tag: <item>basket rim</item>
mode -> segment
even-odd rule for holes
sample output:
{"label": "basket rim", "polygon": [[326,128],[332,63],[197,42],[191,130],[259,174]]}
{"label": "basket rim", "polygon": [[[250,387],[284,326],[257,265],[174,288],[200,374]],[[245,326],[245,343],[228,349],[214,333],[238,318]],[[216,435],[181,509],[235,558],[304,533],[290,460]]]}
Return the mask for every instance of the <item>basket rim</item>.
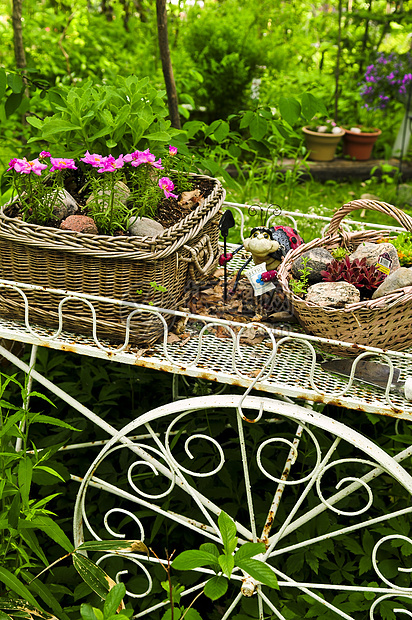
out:
{"label": "basket rim", "polygon": [[193,173],[185,173],[195,180],[211,180],[214,184],[212,191],[200,204],[183,218],[154,237],[96,235],[59,229],[26,222],[20,219],[7,217],[4,212],[10,201],[0,208],[0,239],[7,239],[17,243],[38,246],[44,248],[109,258],[161,259],[167,256],[186,244],[201,231],[205,224],[218,213],[225,197],[226,192],[217,178]]}

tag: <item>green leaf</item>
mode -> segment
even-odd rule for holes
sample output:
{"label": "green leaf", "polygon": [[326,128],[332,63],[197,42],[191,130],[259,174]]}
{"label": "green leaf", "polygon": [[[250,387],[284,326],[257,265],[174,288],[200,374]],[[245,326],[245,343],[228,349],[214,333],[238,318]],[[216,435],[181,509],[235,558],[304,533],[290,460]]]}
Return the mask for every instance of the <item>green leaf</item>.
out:
{"label": "green leaf", "polygon": [[40,129],[43,127],[43,121],[40,119],[34,116],[30,116],[26,119],[28,123],[29,124],[34,127]]}
{"label": "green leaf", "polygon": [[21,93],[24,88],[24,84],[22,79],[20,75],[13,73],[9,73],[7,77],[7,82],[9,86],[12,90],[12,92],[17,94]]}
{"label": "green leaf", "polygon": [[247,559],[251,558],[257,554],[264,553],[266,548],[264,543],[257,543],[247,542],[239,548],[234,557],[235,565],[237,565],[237,562],[243,559]]}
{"label": "green leaf", "polygon": [[88,586],[102,598],[105,599],[113,583],[109,576],[98,566],[88,558],[80,554],[73,553],[72,557],[74,566],[76,570]]}
{"label": "green leaf", "polygon": [[302,106],[301,109],[301,113],[305,120],[310,121],[317,114],[323,115],[327,115],[327,110],[325,106],[321,100],[316,97],[311,93],[304,93],[301,97],[301,102]]}
{"label": "green leaf", "polygon": [[273,588],[278,589],[278,585],[276,576],[269,566],[263,562],[257,560],[251,559],[245,559],[237,562],[237,566],[243,570],[255,579],[259,581],[263,584]]}
{"label": "green leaf", "polygon": [[44,123],[42,130],[42,134],[44,138],[46,138],[54,134],[59,133],[63,133],[75,130],[81,130],[81,127],[70,122],[64,119],[53,119]]}
{"label": "green leaf", "polygon": [[179,570],[191,570],[203,566],[216,564],[216,557],[214,554],[199,550],[188,550],[179,554],[172,562],[172,568]]}
{"label": "green leaf", "polygon": [[7,117],[11,116],[19,107],[21,103],[23,98],[23,94],[21,93],[11,93],[7,98],[6,102],[5,103],[5,112]]}
{"label": "green leaf", "polygon": [[29,499],[29,495],[31,486],[33,467],[32,462],[30,458],[26,456],[20,460],[18,468],[18,482],[22,499],[23,505],[25,507],[27,507]]}
{"label": "green leaf", "polygon": [[41,609],[36,600],[28,589],[18,578],[5,568],[0,566],[0,581],[5,584],[8,589],[22,597],[35,607]]}
{"label": "green leaf", "polygon": [[13,620],[13,618],[4,612],[0,610],[0,620]]}
{"label": "green leaf", "polygon": [[279,110],[282,117],[288,124],[292,126],[299,120],[301,112],[301,106],[299,102],[296,98],[292,97],[282,97],[279,101]]}
{"label": "green leaf", "polygon": [[200,550],[215,555],[217,561],[217,559],[219,555],[219,551],[217,547],[214,543],[204,543],[200,546]]}
{"label": "green leaf", "polygon": [[226,578],[222,576],[216,576],[208,580],[204,588],[204,593],[209,599],[216,600],[225,594],[228,588],[228,582]]}
{"label": "green leaf", "polygon": [[86,603],[82,603],[80,607],[80,613],[83,619],[84,620],[97,620],[97,619],[92,606],[90,604]]}
{"label": "green leaf", "polygon": [[244,113],[241,119],[240,123],[240,127],[241,129],[249,126],[255,114],[253,111],[249,110]]}
{"label": "green leaf", "polygon": [[0,68],[0,99],[3,97],[6,92],[7,88],[7,78],[6,73],[4,68]]}
{"label": "green leaf", "polygon": [[32,574],[28,571],[24,571],[24,577],[27,581],[31,582],[30,587],[46,604],[57,616],[61,620],[69,620],[69,616],[64,612],[59,602],[51,592],[49,587],[43,584],[40,580],[36,579],[33,580]]}
{"label": "green leaf", "polygon": [[41,470],[42,470],[50,474],[51,475],[56,477],[62,481],[65,482],[65,480],[60,474],[50,467],[42,465],[38,465],[35,467],[36,471]]}
{"label": "green leaf", "polygon": [[20,507],[21,506],[20,497],[19,493],[17,492],[13,499],[7,514],[7,521],[11,528],[17,529],[19,525]]}
{"label": "green leaf", "polygon": [[266,133],[268,128],[268,124],[266,120],[258,114],[256,113],[249,126],[250,131],[252,138],[258,141],[262,140]]}
{"label": "green leaf", "polygon": [[106,618],[111,615],[115,614],[122,601],[124,597],[126,592],[126,586],[122,583],[118,583],[110,590],[106,598],[103,609],[104,615]]}
{"label": "green leaf", "polygon": [[74,547],[64,532],[57,523],[49,517],[40,515],[35,517],[31,521],[19,520],[19,528],[30,528],[28,529],[38,528],[47,534],[51,539],[62,547],[66,551],[70,553],[74,551]]}
{"label": "green leaf", "polygon": [[218,557],[218,562],[224,574],[229,578],[230,578],[232,572],[234,567],[234,556],[225,554],[223,554]]}
{"label": "green leaf", "polygon": [[132,553],[133,552],[143,551],[144,553],[149,554],[148,549],[142,541],[136,540],[110,540],[106,541],[87,541],[79,545],[76,551],[82,551],[86,550],[95,551],[120,551]]}
{"label": "green leaf", "polygon": [[193,609],[194,608],[189,608],[186,612],[184,618],[186,620],[202,620],[202,618],[197,610]]}
{"label": "green leaf", "polygon": [[233,520],[222,510],[218,518],[218,524],[221,535],[222,536],[222,540],[226,553],[230,554],[233,551],[237,544],[237,539],[236,532],[237,534],[236,526]]}
{"label": "green leaf", "polygon": [[30,422],[35,423],[39,423],[50,424],[59,427],[64,428],[75,431],[79,431],[80,430],[67,423],[52,416],[45,415],[41,414],[35,414]]}
{"label": "green leaf", "polygon": [[214,130],[213,134],[217,142],[223,142],[226,137],[228,136],[230,129],[229,124],[225,121],[221,121],[218,127]]}

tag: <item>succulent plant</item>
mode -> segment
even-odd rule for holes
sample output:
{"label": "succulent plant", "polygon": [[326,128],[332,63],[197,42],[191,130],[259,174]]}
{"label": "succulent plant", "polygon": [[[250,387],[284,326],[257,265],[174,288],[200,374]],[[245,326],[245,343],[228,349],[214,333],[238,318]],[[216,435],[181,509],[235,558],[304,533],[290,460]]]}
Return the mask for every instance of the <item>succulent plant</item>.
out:
{"label": "succulent plant", "polygon": [[387,275],[376,269],[375,265],[367,265],[366,258],[350,260],[346,255],[343,260],[339,260],[333,259],[327,267],[327,269],[321,272],[324,281],[330,282],[345,281],[352,284],[359,289],[374,290],[382,283]]}

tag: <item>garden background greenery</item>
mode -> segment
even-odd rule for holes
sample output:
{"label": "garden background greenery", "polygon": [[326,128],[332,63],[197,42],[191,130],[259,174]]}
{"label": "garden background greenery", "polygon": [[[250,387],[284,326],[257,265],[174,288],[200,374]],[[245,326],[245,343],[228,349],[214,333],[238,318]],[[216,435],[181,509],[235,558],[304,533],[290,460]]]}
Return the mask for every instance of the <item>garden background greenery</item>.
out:
{"label": "garden background greenery", "polygon": [[[177,1],[168,3],[168,34],[182,129],[174,130],[168,121],[154,0],[14,0],[0,3],[0,167],[5,172],[11,157],[35,158],[44,147],[61,157],[95,146],[113,153],[123,148],[172,143],[192,158],[193,168],[221,178],[227,190],[227,199],[244,203],[269,202],[291,210],[331,213],[342,204],[367,192],[397,205],[397,172],[388,161],[405,109],[405,99],[398,98],[395,88],[383,107],[366,109],[361,94],[365,74],[381,53],[397,53],[406,59],[411,46],[412,8],[405,0],[331,0],[327,2],[300,0],[233,0]],[[25,378],[10,365],[2,365],[0,400],[0,588],[3,598],[23,598],[64,620],[79,618],[81,602],[100,602],[66,559],[38,579],[32,579],[46,566],[71,550],[72,503],[77,489],[68,472],[87,470],[78,454],[57,451],[68,442],[101,439],[105,433],[89,428],[84,418],[49,393],[33,394],[28,407]],[[41,349],[37,369],[104,419],[116,412],[118,429],[137,415],[170,400],[172,378],[168,375]],[[385,163],[361,181],[319,183],[311,179],[300,128],[315,116],[349,126],[360,123],[381,127],[382,131],[374,156]],[[370,552],[375,536],[384,531],[376,525],[364,538],[363,545],[357,547],[345,536],[335,550],[326,542],[319,546],[318,557],[298,553],[290,563],[298,579],[304,580],[307,568],[330,576],[334,583],[353,582],[355,573],[368,575]],[[411,442],[412,432],[402,421],[395,432],[392,420],[330,408],[325,412],[352,425],[394,453]],[[303,595],[299,600],[278,600],[286,618],[330,618]],[[129,103],[137,88],[152,104],[149,112],[134,109],[122,115],[110,103],[120,92]],[[395,507],[410,501],[391,480],[382,479],[382,495],[390,495]],[[360,599],[352,594],[342,604],[354,618],[365,618]],[[408,536],[410,522],[401,518],[387,526],[384,533],[399,531]],[[209,393],[210,386],[197,380],[186,387],[187,395]],[[126,118],[135,112],[139,144],[135,144]],[[247,620],[256,616],[247,600],[236,620]],[[1,202],[9,199],[8,176],[2,175]],[[158,541],[159,522],[151,533],[151,544],[162,548],[164,541]],[[233,513],[235,491],[221,485]],[[152,596],[162,601],[161,570]],[[18,436],[27,450],[16,453],[13,446]],[[22,610],[6,606],[8,616],[18,617]],[[219,608],[211,606],[207,618],[219,618]],[[389,607],[382,611],[384,619],[395,620]],[[252,443],[261,439],[257,428],[249,439]],[[177,539],[172,529],[168,533],[170,545]],[[22,48],[15,43],[21,26]],[[198,619],[193,609],[186,620]],[[293,163],[285,170],[284,159]],[[194,417],[190,427],[200,424]],[[82,608],[86,618],[91,610]],[[22,21],[15,20],[21,10]]]}

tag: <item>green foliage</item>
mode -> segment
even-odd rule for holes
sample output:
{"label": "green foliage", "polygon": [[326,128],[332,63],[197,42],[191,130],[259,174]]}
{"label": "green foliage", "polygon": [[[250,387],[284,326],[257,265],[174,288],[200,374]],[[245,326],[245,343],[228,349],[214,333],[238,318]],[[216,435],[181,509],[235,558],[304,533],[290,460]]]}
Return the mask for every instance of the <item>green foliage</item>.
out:
{"label": "green foliage", "polygon": [[309,276],[312,270],[307,265],[310,259],[308,256],[302,258],[302,262],[303,266],[299,271],[301,274],[299,280],[292,278],[290,279],[289,283],[293,293],[299,296],[303,296],[307,294],[309,283]]}
{"label": "green foliage", "polygon": [[410,233],[406,232],[400,234],[394,239],[390,239],[390,243],[392,243],[396,248],[401,266],[410,266],[412,263],[412,237]]}
{"label": "green foliage", "polygon": [[53,114],[41,120],[35,116],[28,116],[28,122],[38,130],[36,137],[31,138],[29,142],[42,141],[54,147],[57,156],[72,157],[83,155],[87,151],[104,155],[112,154],[117,156],[137,149],[154,148],[169,142],[180,133],[171,127],[170,121],[166,119],[168,112],[164,100],[164,91],[159,91],[151,85],[148,78],[140,80],[133,75],[124,79],[119,77],[109,85],[96,85],[90,79],[76,88],[65,86],[55,87],[49,91],[48,95]]}
{"label": "green foliage", "polygon": [[205,543],[197,550],[188,550],[181,553],[172,561],[172,568],[179,570],[191,570],[205,566],[211,566],[217,575],[209,579],[204,588],[204,594],[214,601],[225,594],[228,588],[228,582],[235,567],[244,571],[259,582],[272,588],[278,588],[277,580],[275,574],[270,567],[260,560],[253,557],[265,551],[265,545],[261,543],[245,543],[235,552],[238,542],[235,522],[222,510],[218,518],[218,523],[223,545],[223,553],[219,553],[218,548],[212,543]]}
{"label": "green foliage", "polygon": [[202,82],[196,94],[197,105],[206,105],[209,121],[219,118],[224,119],[230,114],[237,112],[244,104],[247,94],[246,90],[256,73],[258,64],[264,64],[263,47],[258,39],[254,11],[246,4],[241,5],[231,0],[227,0],[223,3],[210,4],[200,11],[197,5],[189,11],[183,44],[196,69],[202,76]]}

